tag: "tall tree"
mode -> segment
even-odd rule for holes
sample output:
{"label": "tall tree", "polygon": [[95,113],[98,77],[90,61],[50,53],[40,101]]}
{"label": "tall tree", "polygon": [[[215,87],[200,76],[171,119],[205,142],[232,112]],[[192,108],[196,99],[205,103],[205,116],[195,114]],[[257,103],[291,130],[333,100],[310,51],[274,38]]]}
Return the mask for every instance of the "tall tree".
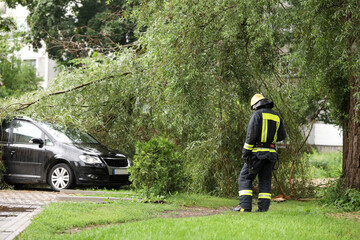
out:
{"label": "tall tree", "polygon": [[331,118],[337,123],[342,126],[344,131],[343,152],[343,172],[346,182],[345,186],[360,189],[360,131],[359,116],[360,98],[359,77],[360,64],[359,60],[360,54],[359,42],[360,38],[360,2],[349,0],[296,0],[289,2],[293,5],[287,8],[288,16],[291,22],[291,28],[294,34],[292,54],[296,60],[296,64],[301,73],[304,81],[316,83],[318,88],[314,89],[318,95],[327,99]]}
{"label": "tall tree", "polygon": [[30,33],[28,39],[35,49],[41,48],[45,41],[46,49],[50,56],[60,62],[65,63],[75,58],[85,57],[89,56],[95,52],[108,53],[112,53],[118,50],[119,46],[133,42],[135,38],[133,33],[135,24],[125,18],[126,13],[125,8],[130,7],[126,5],[127,0],[102,0],[98,1],[90,0],[6,0],[10,7],[15,7],[17,3],[26,6],[29,11],[27,21],[30,29]]}

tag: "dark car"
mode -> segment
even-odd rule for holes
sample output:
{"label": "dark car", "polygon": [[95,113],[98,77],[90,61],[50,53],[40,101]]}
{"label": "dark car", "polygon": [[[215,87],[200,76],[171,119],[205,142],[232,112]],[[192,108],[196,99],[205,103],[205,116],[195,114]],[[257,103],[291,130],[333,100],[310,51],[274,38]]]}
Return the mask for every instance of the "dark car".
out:
{"label": "dark car", "polygon": [[71,188],[77,185],[100,186],[120,186],[121,184],[128,183],[128,168],[131,163],[128,157],[123,154],[110,150],[100,143],[90,135],[71,127],[37,121],[24,117],[17,117],[3,120],[1,128],[1,142],[2,158],[6,168],[6,172],[4,176],[6,182],[10,184],[38,184],[47,183],[56,191],[63,189]]}

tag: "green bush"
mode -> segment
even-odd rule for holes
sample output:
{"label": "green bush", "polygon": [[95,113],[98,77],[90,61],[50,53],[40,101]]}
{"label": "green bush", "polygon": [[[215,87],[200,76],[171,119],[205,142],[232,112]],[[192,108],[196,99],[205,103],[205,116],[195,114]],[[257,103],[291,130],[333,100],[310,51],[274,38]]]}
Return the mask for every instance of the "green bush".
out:
{"label": "green bush", "polygon": [[319,192],[319,195],[324,206],[335,206],[338,210],[343,211],[349,212],[354,211],[359,211],[360,209],[360,193],[358,190],[354,189],[346,189],[343,180],[339,180],[334,182],[330,184],[330,186]]}
{"label": "green bush", "polygon": [[158,137],[150,140],[150,141],[143,143],[137,142],[136,147],[136,153],[133,161],[133,165],[130,169],[130,179],[135,190],[144,192],[147,198],[170,194],[169,193],[183,190],[185,186],[185,174],[183,160],[181,157],[174,144],[173,144],[163,137]]}
{"label": "green bush", "polygon": [[4,189],[9,187],[9,185],[4,181],[3,176],[4,178],[4,174],[6,171],[6,169],[3,163],[2,156],[2,151],[0,151],[0,189]]}
{"label": "green bush", "polygon": [[309,174],[311,178],[336,178],[340,177],[342,168],[342,152],[337,152],[321,153],[315,152],[315,153],[307,155],[310,167],[310,174]]}
{"label": "green bush", "polygon": [[5,172],[5,168],[2,162],[2,160],[0,160],[0,189],[4,189],[8,187],[8,186],[4,181],[3,176]]}

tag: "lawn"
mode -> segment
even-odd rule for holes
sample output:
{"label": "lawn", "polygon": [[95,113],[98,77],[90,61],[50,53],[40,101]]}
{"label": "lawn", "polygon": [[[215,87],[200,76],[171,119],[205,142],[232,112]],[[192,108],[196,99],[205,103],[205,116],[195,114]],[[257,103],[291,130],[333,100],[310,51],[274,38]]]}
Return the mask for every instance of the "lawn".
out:
{"label": "lawn", "polygon": [[104,204],[84,203],[53,203],[47,206],[40,214],[36,216],[32,223],[17,239],[272,239],[276,238],[287,239],[360,239],[360,222],[356,220],[334,217],[333,211],[323,209],[314,201],[303,202],[297,201],[288,201],[281,203],[272,203],[270,211],[266,213],[235,213],[228,210],[222,210],[220,214],[198,217],[190,216],[179,218],[176,213],[184,210],[184,206],[199,207],[206,212],[205,208],[224,209],[236,205],[237,201],[233,199],[226,199],[200,195],[189,195],[183,194],[170,197],[167,204],[160,204],[140,203],[128,201],[123,201]]}

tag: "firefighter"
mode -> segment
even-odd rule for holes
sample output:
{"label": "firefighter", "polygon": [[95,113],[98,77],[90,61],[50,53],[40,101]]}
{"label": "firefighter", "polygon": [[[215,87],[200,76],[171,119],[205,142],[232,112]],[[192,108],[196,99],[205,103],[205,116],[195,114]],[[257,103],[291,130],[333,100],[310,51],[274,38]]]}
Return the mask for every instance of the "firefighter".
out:
{"label": "firefighter", "polygon": [[258,176],[259,187],[258,202],[258,207],[257,212],[266,212],[269,208],[271,197],[271,181],[273,168],[277,159],[276,143],[285,139],[286,135],[282,119],[279,116],[279,114],[272,110],[274,104],[271,100],[267,99],[261,94],[255,94],[251,100],[251,109],[255,111],[251,116],[247,131],[246,140],[243,149],[243,159],[245,163],[240,173],[239,180],[239,205],[231,209],[232,211],[247,212],[251,212],[252,208],[252,197],[253,195],[252,184],[256,176]]}

